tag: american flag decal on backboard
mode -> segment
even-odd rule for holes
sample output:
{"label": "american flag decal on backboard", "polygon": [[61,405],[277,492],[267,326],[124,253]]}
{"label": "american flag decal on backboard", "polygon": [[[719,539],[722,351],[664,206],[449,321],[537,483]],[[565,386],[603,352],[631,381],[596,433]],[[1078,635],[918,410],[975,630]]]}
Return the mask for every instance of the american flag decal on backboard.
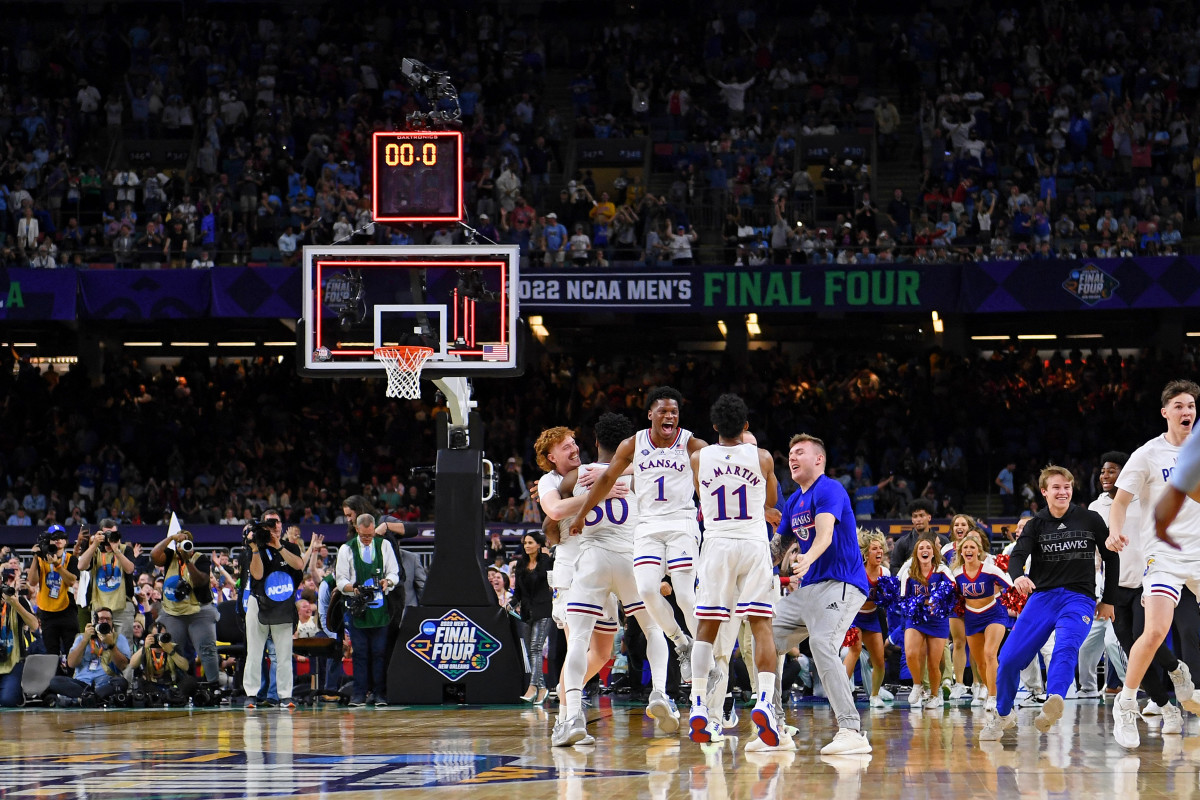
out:
{"label": "american flag decal on backboard", "polygon": [[509,356],[509,349],[507,343],[481,343],[483,361],[507,361]]}

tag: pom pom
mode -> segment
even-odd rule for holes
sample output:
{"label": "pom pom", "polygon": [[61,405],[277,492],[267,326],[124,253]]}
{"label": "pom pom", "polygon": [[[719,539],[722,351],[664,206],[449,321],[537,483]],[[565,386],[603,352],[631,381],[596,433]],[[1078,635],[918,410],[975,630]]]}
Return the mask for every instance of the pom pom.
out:
{"label": "pom pom", "polygon": [[999,596],[999,602],[1006,608],[1019,615],[1027,601],[1028,597],[1018,591],[1014,588],[1009,588]]}
{"label": "pom pom", "polygon": [[872,589],[868,598],[886,609],[894,606],[900,599],[900,581],[897,577],[882,576]]}
{"label": "pom pom", "polygon": [[1002,554],[994,557],[994,563],[996,567],[1006,572],[1008,571],[1011,556]]}
{"label": "pom pom", "polygon": [[900,602],[909,625],[918,625],[947,618],[959,598],[954,585],[951,581],[938,579],[933,581],[925,592],[905,598]]}
{"label": "pom pom", "polygon": [[860,643],[860,630],[856,627],[852,627],[848,629],[843,641],[841,647],[852,647]]}

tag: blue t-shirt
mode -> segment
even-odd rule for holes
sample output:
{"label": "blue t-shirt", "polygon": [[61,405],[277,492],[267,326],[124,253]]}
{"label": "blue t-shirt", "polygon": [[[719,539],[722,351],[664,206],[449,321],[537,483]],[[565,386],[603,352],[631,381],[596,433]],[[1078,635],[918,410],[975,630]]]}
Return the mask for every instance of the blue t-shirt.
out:
{"label": "blue t-shirt", "polygon": [[807,553],[815,540],[815,519],[818,514],[829,513],[836,518],[831,544],[809,569],[803,578],[803,586],[826,581],[837,581],[854,585],[866,594],[870,591],[857,536],[857,527],[849,496],[842,484],[822,474],[806,491],[799,489],[786,500],[778,533],[790,531],[797,536],[801,553]]}

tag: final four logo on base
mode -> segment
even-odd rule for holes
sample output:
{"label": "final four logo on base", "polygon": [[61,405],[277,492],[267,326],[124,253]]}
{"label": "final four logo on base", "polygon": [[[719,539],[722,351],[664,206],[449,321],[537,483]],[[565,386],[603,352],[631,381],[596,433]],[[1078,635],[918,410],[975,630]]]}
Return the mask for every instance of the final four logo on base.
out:
{"label": "final four logo on base", "polygon": [[419,634],[407,642],[407,648],[415,655],[449,680],[457,680],[469,672],[482,672],[488,668],[490,657],[501,649],[501,643],[459,611],[452,610],[439,619],[422,621]]}

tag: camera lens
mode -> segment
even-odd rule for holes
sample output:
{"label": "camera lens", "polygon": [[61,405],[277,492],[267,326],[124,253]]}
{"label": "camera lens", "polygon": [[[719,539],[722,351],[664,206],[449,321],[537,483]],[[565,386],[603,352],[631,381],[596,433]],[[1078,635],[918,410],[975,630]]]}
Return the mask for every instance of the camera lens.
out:
{"label": "camera lens", "polygon": [[191,554],[194,550],[194,543],[190,540],[185,539],[178,544],[179,551],[186,554]]}
{"label": "camera lens", "polygon": [[113,629],[112,625],[106,621],[102,621],[97,624],[95,629],[98,634],[102,636],[106,636],[112,633]]}
{"label": "camera lens", "polygon": [[0,590],[4,597],[12,597],[16,595],[16,591],[13,587],[9,586],[3,586]]}
{"label": "camera lens", "polygon": [[114,530],[109,532],[107,536],[108,542],[112,544],[116,544],[121,542],[121,535],[119,531]]}
{"label": "camera lens", "polygon": [[168,644],[172,642],[172,637],[168,631],[164,630],[156,635],[156,639],[159,644]]}

